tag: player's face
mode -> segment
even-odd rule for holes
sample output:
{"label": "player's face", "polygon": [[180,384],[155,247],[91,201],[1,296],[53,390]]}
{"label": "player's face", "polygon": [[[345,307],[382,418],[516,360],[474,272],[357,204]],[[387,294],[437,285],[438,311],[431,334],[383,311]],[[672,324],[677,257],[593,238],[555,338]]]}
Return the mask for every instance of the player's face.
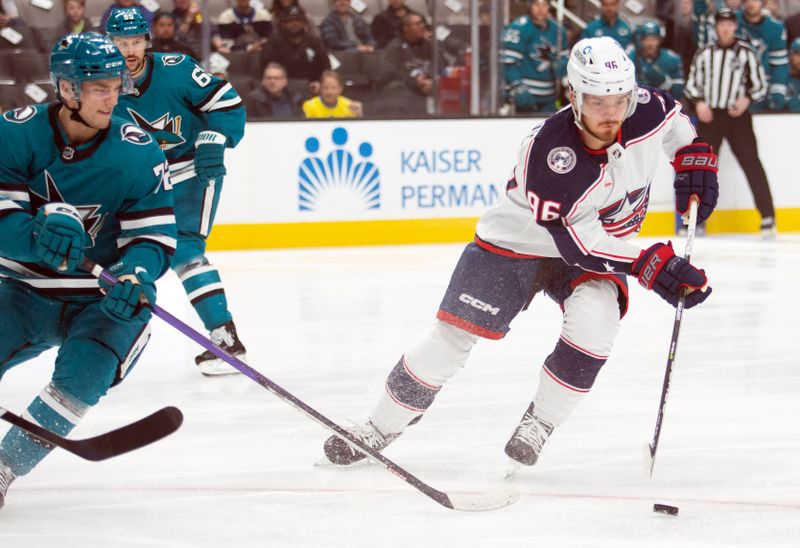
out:
{"label": "player's face", "polygon": [[660,43],[660,38],[656,36],[650,35],[642,38],[641,43],[641,48],[642,54],[646,57],[655,57],[658,51]]}
{"label": "player's face", "polygon": [[584,94],[581,112],[583,125],[595,137],[605,142],[613,141],[624,120],[629,105],[630,94],[625,94],[606,96],[599,96]]}
{"label": "player's face", "polygon": [[127,68],[135,78],[143,69],[145,61],[145,53],[147,46],[147,40],[143,34],[138,36],[124,37],[114,37],[113,40],[125,58]]}
{"label": "player's face", "polygon": [[336,79],[331,77],[326,77],[321,84],[320,93],[321,98],[326,104],[331,105],[335,104],[342,91],[342,87]]}
{"label": "player's face", "polygon": [[534,23],[538,25],[542,25],[548,17],[549,13],[549,4],[545,1],[536,1],[531,4],[530,9],[531,18],[533,19]]}
{"label": "player's face", "polygon": [[81,93],[81,105],[80,114],[90,127],[103,130],[109,126],[112,113],[117,103],[122,87],[121,77],[107,79],[86,81],[82,84]]}

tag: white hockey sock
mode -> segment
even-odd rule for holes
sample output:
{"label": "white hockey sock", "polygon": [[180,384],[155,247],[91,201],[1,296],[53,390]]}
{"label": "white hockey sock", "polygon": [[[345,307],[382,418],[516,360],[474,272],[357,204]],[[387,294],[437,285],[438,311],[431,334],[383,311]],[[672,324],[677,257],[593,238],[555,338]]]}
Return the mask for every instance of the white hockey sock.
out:
{"label": "white hockey sock", "polygon": [[566,421],[574,410],[589,391],[573,387],[556,378],[543,366],[540,372],[540,381],[534,401],[534,413],[538,418],[556,427]]}

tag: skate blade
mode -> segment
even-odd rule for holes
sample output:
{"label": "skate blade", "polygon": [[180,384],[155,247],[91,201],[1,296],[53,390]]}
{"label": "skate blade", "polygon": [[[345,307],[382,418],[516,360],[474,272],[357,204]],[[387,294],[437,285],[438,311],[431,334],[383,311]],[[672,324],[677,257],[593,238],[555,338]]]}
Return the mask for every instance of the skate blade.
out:
{"label": "skate blade", "polygon": [[[208,377],[227,376],[225,375],[241,374],[240,371],[229,364],[221,360],[216,360],[209,362],[205,362],[197,366],[200,371],[204,376]],[[243,356],[239,358],[243,361]]]}
{"label": "skate blade", "polygon": [[507,467],[506,474],[504,479],[509,480],[513,479],[516,475],[518,471],[524,467],[524,465],[513,459],[509,459],[509,462]]}
{"label": "skate blade", "polygon": [[363,459],[347,465],[343,464],[337,464],[332,462],[323,454],[321,458],[313,464],[316,467],[326,468],[349,469],[356,468],[370,465],[372,462],[368,459]]}

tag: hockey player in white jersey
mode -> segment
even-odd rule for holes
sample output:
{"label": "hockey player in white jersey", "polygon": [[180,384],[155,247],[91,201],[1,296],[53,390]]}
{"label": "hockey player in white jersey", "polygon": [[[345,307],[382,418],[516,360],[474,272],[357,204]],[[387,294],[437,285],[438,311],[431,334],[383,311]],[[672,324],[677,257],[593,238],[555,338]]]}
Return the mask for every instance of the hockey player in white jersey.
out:
{"label": "hockey player in white jersey", "polygon": [[[389,374],[384,389],[366,423],[352,428],[352,432],[370,446],[380,451],[423,415],[443,386],[464,364],[478,338],[499,339],[505,336],[514,317],[541,291],[562,307],[562,331],[553,351],[544,361],[536,394],[504,448],[514,464],[533,466],[551,432],[565,421],[589,391],[608,356],[628,304],[627,277],[632,276],[675,307],[682,291],[687,291],[685,308],[696,306],[711,294],[705,273],[674,254],[671,244],[658,243],[645,250],[626,240],[638,233],[649,205],[650,187],[663,154],[674,159],[677,211],[686,213],[691,199],[699,199],[698,220],[709,217],[718,200],[716,157],[707,144],[696,142],[694,129],[678,104],[665,91],[636,85],[634,66],[620,45],[609,37],[582,39],[573,48],[567,65],[571,104],[534,128],[522,143],[519,160],[502,201],[480,217],[474,241],[466,247],[454,271],[432,329],[404,354]],[[333,435],[324,444],[325,456],[334,464],[349,465],[366,457]]]}

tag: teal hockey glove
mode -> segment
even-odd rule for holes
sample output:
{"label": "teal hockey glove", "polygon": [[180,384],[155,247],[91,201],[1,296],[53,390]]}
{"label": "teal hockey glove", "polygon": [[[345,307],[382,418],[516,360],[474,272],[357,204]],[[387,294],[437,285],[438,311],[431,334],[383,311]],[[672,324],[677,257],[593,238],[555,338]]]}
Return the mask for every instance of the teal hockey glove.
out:
{"label": "teal hockey glove", "polygon": [[36,255],[52,269],[62,272],[74,272],[83,260],[86,237],[82,217],[74,206],[64,203],[49,203],[41,207],[37,213],[33,230],[33,235]]}
{"label": "teal hockey glove", "polygon": [[226,138],[224,135],[213,131],[204,131],[199,134],[195,144],[196,151],[195,160],[195,169],[199,183],[207,184],[209,180],[224,177],[226,173],[226,169],[224,165],[224,153]]}
{"label": "teal hockey glove", "polygon": [[118,278],[118,282],[111,286],[101,278],[99,284],[106,294],[101,303],[101,309],[109,318],[120,323],[133,322],[147,323],[152,315],[150,306],[156,303],[156,290],[154,280],[145,269],[140,266],[132,266],[118,263],[107,269]]}

